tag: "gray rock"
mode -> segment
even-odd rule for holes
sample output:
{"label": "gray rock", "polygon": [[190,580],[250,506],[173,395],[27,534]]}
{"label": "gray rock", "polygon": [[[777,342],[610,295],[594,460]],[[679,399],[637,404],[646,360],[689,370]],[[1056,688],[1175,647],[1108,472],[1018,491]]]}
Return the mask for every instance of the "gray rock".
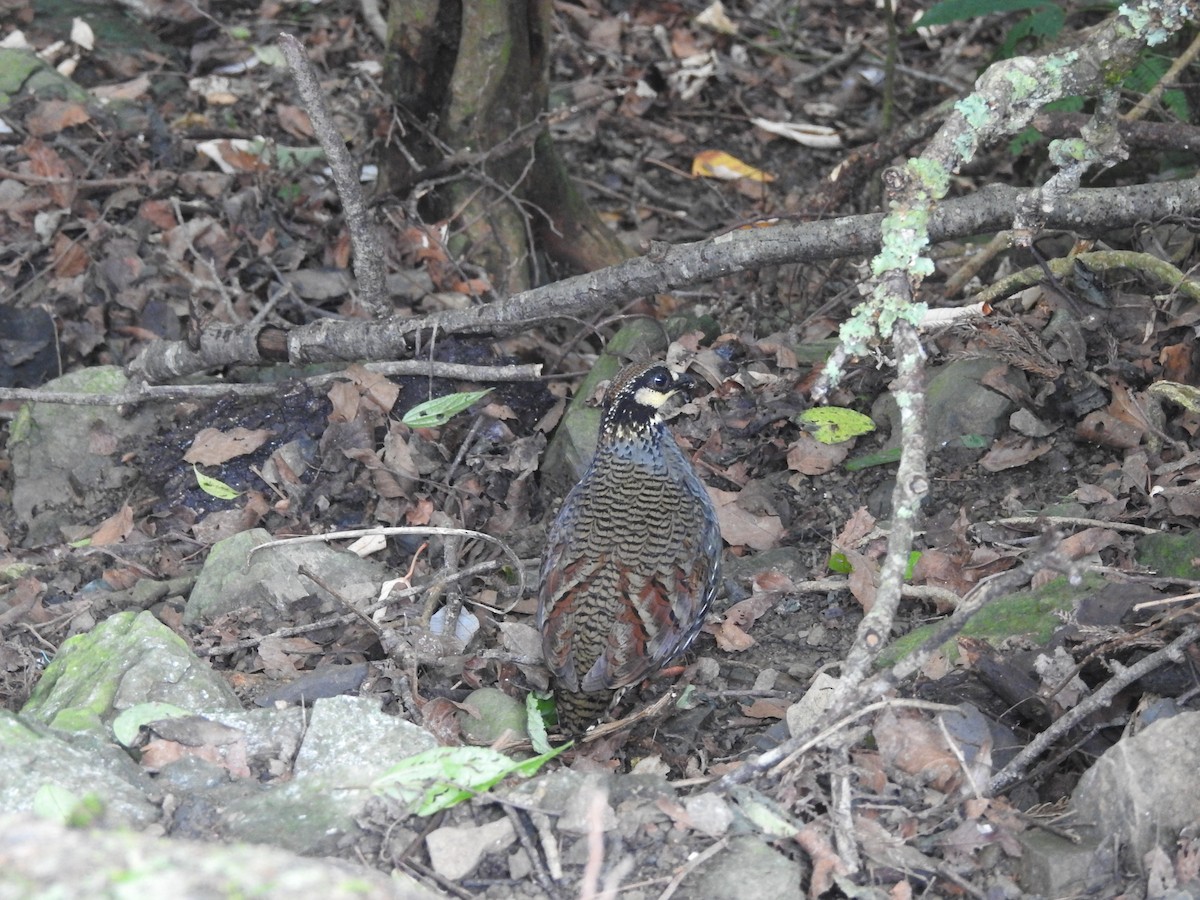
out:
{"label": "gray rock", "polygon": [[1200,824],[1200,781],[1196,774],[1200,769],[1200,712],[1186,712],[1169,719],[1154,722],[1138,734],[1121,740],[1102,755],[1081,778],[1072,797],[1072,805],[1078,814],[1077,823],[1097,837],[1117,837],[1123,849],[1122,860],[1140,872],[1145,854],[1156,846],[1173,848],[1179,832],[1186,826]]}
{"label": "gray rock", "polygon": [[[122,464],[115,448],[127,437],[153,432],[157,411],[147,406],[132,416],[124,416],[118,407],[102,406],[82,407],[49,403],[36,403],[25,406],[12,426],[8,447],[12,463],[13,480],[12,505],[17,518],[28,526],[25,545],[35,547],[63,541],[62,527],[92,522],[115,511],[126,498],[130,484],[137,478],[137,469]],[[119,367],[104,366],[78,370],[42,385],[42,390],[93,393],[119,393],[128,386],[128,379]]]}
{"label": "gray rock", "polygon": [[153,799],[157,791],[152,781],[129,756],[114,745],[91,734],[65,735],[53,733],[43,726],[27,721],[7,710],[0,710],[0,808],[8,812],[32,811],[40,790],[56,790],[78,802],[90,797],[99,800],[99,823],[144,828],[159,820],[162,811]]}
{"label": "gray rock", "polygon": [[505,851],[517,838],[510,818],[503,818],[480,826],[449,826],[436,829],[425,838],[432,867],[440,876],[453,881],[461,879],[471,874],[485,855]]}
{"label": "gray rock", "polygon": [[318,700],[309,713],[308,727],[295,762],[292,781],[262,790],[247,790],[243,784],[220,787],[218,796],[209,799],[221,810],[211,829],[225,839],[271,844],[307,854],[333,853],[347,836],[358,834],[357,818],[373,795],[370,787],[377,778],[404,759],[438,745],[432,735],[410,722],[382,713],[377,699],[343,696]]}
{"label": "gray rock", "polygon": [[701,793],[687,798],[683,804],[693,827],[701,833],[714,838],[720,837],[726,833],[733,821],[733,811],[725,799],[715,794]]}
{"label": "gray rock", "polygon": [[[558,822],[558,830],[564,834],[575,835],[585,835],[590,832],[595,814],[595,809],[599,809],[601,829],[606,832],[615,830],[618,826],[617,817],[608,797],[613,777],[592,773],[582,775],[582,781],[568,798]],[[598,806],[594,805],[598,794],[602,795],[602,801]]]}
{"label": "gray rock", "polygon": [[1200,712],[1187,712],[1151,724],[1135,736],[1124,738],[1106,752],[1081,778],[1071,799],[1075,815],[1070,824],[1081,840],[1076,844],[1034,829],[1022,834],[1021,887],[1029,894],[1048,896],[1109,896],[1120,892],[1119,872],[1146,873],[1145,862],[1151,850],[1162,848],[1173,854],[1180,830],[1200,824],[1200,783],[1195,776],[1200,767]]}
{"label": "gray rock", "polygon": [[1100,843],[1093,839],[1075,843],[1065,838],[1033,827],[1017,837],[1022,849],[1019,881],[1027,895],[1047,897],[1063,897],[1083,893],[1085,885],[1090,883],[1095,874],[1096,853]]}
{"label": "gray rock", "polygon": [[749,896],[784,900],[802,897],[801,882],[803,871],[799,863],[789,859],[758,837],[746,835],[730,839],[728,847],[714,856],[711,860],[688,875],[682,883],[677,896],[683,900],[743,900]]}
{"label": "gray rock", "polygon": [[[1007,418],[1013,407],[1012,401],[1002,394],[982,384],[981,379],[991,370],[1004,365],[1002,359],[958,359],[946,365],[932,370],[927,390],[928,431],[930,450],[935,451],[964,437],[978,435],[988,440],[1007,427]],[[885,417],[893,423],[888,446],[896,446],[900,435],[898,410],[891,393],[880,397],[872,411],[872,418],[878,421]],[[1009,368],[1005,377],[1019,390],[1027,387],[1025,376],[1018,370]]]}
{"label": "gray rock", "polygon": [[570,769],[561,768],[539,774],[533,778],[518,783],[508,790],[501,788],[499,792],[506,802],[527,811],[557,816],[562,814],[571,798],[578,793],[585,780],[585,776]]}
{"label": "gray rock", "polygon": [[112,616],[87,633],[66,640],[21,711],[23,716],[65,731],[92,731],[110,737],[109,725],[118,713],[139,703],[154,701],[169,703],[193,711],[242,708],[231,688],[189,649],[185,642],[148,612],[126,612]]}
{"label": "gray rock", "polygon": [[0,886],[0,900],[63,897],[253,897],[268,900],[293,900],[298,897],[319,897],[334,900],[430,900],[439,896],[401,873],[391,876],[342,860],[304,858],[282,850],[253,846],[230,846],[161,838],[138,833],[72,829],[24,816],[0,817],[0,870],[5,874]]}
{"label": "gray rock", "polygon": [[274,627],[293,618],[292,605],[314,593],[314,584],[298,573],[301,566],[308,568],[351,601],[372,599],[386,576],[382,568],[349,552],[335,549],[322,542],[294,543],[252,553],[254,548],[270,540],[271,536],[263,529],[253,529],[232,536],[213,545],[185,607],[183,621],[188,625],[207,624],[237,609],[248,607],[261,613],[266,627]]}

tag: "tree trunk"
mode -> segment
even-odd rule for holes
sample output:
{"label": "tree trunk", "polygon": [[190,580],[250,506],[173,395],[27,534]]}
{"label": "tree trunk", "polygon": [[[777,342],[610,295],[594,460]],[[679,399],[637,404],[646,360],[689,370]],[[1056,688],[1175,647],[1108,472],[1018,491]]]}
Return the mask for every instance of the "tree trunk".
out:
{"label": "tree trunk", "polygon": [[451,219],[455,257],[483,266],[500,293],[514,293],[548,278],[539,274],[538,252],[546,254],[563,276],[602,267],[628,255],[623,246],[585,203],[568,178],[543,119],[548,100],[549,54],[553,29],[551,0],[390,0],[389,12],[388,87],[393,93],[404,130],[384,164],[383,189],[402,195],[432,174],[457,174],[449,182],[442,178],[422,210],[436,219]]}

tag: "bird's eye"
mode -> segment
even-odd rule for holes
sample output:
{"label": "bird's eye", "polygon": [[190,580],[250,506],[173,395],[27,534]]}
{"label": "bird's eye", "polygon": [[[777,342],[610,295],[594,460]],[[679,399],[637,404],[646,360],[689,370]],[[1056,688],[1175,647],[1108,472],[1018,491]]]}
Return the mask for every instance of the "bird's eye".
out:
{"label": "bird's eye", "polygon": [[672,382],[670,375],[665,371],[659,370],[655,371],[651,379],[651,386],[658,390],[663,390],[671,386]]}

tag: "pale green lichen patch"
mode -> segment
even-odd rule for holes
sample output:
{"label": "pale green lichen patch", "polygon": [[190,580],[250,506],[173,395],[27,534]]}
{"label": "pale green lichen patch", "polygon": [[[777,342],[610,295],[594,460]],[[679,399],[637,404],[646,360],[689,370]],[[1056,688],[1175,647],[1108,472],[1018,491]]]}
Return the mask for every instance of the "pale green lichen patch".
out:
{"label": "pale green lichen patch", "polygon": [[1057,166],[1062,167],[1074,162],[1085,161],[1090,155],[1088,143],[1080,138],[1052,140],[1048,149],[1050,160]]}
{"label": "pale green lichen patch", "polygon": [[1135,34],[1141,35],[1149,46],[1156,46],[1167,41],[1173,33],[1197,17],[1200,11],[1193,3],[1175,4],[1151,1],[1135,5],[1123,4],[1118,8],[1118,15],[1127,21]]}
{"label": "pale green lichen patch", "polygon": [[1039,90],[1039,82],[1025,72],[1016,67],[1008,67],[1003,73],[1005,80],[1009,83],[1013,90],[1014,99],[1018,101],[1026,99],[1034,95]]}
{"label": "pale green lichen patch", "polygon": [[955,103],[954,109],[961,115],[972,129],[979,130],[986,126],[991,116],[991,111],[985,99],[978,94],[973,94]]}
{"label": "pale green lichen patch", "polygon": [[881,252],[872,260],[872,272],[877,276],[894,269],[901,269],[924,277],[933,273],[932,262],[920,254],[928,245],[928,210],[924,208],[911,208],[895,211],[887,216],[881,226],[882,240]]}
{"label": "pale green lichen patch", "polygon": [[905,167],[922,186],[929,197],[934,200],[943,198],[949,190],[950,178],[949,173],[941,163],[935,160],[922,158],[909,159]]}
{"label": "pale green lichen patch", "polygon": [[853,315],[839,328],[839,338],[848,353],[852,356],[863,356],[868,353],[870,344],[878,335],[874,324],[871,304],[864,303],[855,308]]}

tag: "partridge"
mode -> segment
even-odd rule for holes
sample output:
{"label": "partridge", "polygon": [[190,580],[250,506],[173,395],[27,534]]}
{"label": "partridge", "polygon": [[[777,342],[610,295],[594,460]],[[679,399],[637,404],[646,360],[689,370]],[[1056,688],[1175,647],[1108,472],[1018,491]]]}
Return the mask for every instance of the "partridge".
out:
{"label": "partridge", "polygon": [[721,541],[715,510],[704,486],[663,421],[660,411],[670,398],[695,386],[691,376],[675,374],[663,364],[641,364],[624,367],[605,393],[596,451],[581,480],[569,493],[549,530],[542,568],[537,618],[545,658],[554,680],[559,725],[565,733],[580,734],[606,712],[618,688],[635,683],[683,652],[697,636],[717,589]]}

